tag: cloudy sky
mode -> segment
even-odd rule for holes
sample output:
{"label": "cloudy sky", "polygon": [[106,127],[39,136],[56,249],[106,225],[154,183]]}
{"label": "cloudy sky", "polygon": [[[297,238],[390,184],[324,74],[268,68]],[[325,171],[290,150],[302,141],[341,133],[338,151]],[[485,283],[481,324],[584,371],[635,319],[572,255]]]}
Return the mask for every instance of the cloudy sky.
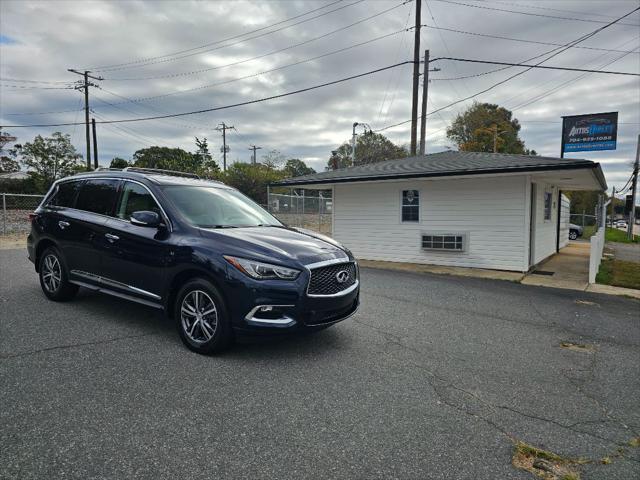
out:
{"label": "cloudy sky", "polygon": [[[312,1],[0,1],[0,126],[82,122],[82,93],[68,87],[80,78],[66,69],[90,70],[104,79],[91,88],[91,108],[97,121],[135,118],[185,112],[229,105],[286,93],[413,59],[413,30],[415,4],[410,1],[334,0]],[[100,160],[105,166],[115,155],[129,159],[135,150],[154,144],[194,149],[194,136],[207,137],[217,158],[222,139],[214,129],[222,121],[237,128],[227,133],[231,161],[249,161],[249,145],[260,145],[264,152],[275,148],[288,156],[301,158],[316,169],[323,169],[332,149],[350,137],[353,121],[366,122],[375,130],[410,119],[411,65],[405,65],[351,81],[279,99],[224,110],[160,120],[98,125]],[[423,0],[421,48],[429,48],[431,58],[447,56],[520,63],[542,55],[597,29],[640,6],[639,0]],[[633,77],[533,69],[476,98],[480,101],[493,102],[511,109],[522,124],[521,135],[527,146],[544,155],[559,155],[561,115],[619,111],[618,150],[571,155],[601,162],[610,185],[625,183],[630,173],[640,126],[640,77]],[[635,13],[544,64],[640,73],[640,13]],[[429,112],[472,95],[522,70],[477,64],[442,61],[433,63],[429,91]],[[454,146],[446,139],[445,128],[459,112],[472,103],[470,99],[427,117],[427,151],[436,152]],[[4,128],[22,142],[57,131],[69,133],[78,151],[85,153],[83,126]],[[403,144],[409,143],[409,123],[384,131],[393,141]]]}

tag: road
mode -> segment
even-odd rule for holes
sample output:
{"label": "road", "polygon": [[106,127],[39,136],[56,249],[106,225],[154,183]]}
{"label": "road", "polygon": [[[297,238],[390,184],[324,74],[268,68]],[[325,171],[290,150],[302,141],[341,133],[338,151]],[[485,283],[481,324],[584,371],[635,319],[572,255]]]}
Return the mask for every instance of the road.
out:
{"label": "road", "polygon": [[[579,469],[583,479],[628,479],[640,476],[640,448],[629,447],[629,440],[640,435],[640,303],[631,299],[520,285],[510,282],[362,269],[362,309],[351,319],[315,335],[237,345],[224,355],[206,358],[184,349],[173,326],[157,311],[90,292],[82,292],[73,302],[61,304],[46,301],[23,250],[0,250],[0,478],[89,478],[210,479],[215,478],[448,479],[531,479],[536,477],[511,465],[514,441],[523,441],[566,457],[593,460]],[[588,345],[587,351],[575,351],[559,347],[565,341]],[[611,464],[599,463],[608,456]]]}

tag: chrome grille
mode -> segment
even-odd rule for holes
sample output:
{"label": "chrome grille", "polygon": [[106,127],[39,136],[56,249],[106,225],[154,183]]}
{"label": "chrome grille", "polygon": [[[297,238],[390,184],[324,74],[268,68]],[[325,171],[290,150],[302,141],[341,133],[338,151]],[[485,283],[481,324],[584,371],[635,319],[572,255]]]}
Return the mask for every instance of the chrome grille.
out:
{"label": "chrome grille", "polygon": [[[347,263],[340,263],[317,268],[311,270],[311,276],[307,294],[314,295],[334,295],[354,285],[357,279],[356,266],[352,261]],[[345,282],[340,283],[337,277],[340,272],[346,272],[348,276]]]}

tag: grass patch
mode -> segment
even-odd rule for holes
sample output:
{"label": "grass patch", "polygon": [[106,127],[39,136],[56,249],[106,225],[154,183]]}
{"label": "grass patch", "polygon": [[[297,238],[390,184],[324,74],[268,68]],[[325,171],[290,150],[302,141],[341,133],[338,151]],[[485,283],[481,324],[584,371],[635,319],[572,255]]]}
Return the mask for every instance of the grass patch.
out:
{"label": "grass patch", "polygon": [[579,474],[573,467],[580,464],[589,463],[587,460],[580,460],[564,458],[552,452],[546,451],[519,441],[515,443],[512,461],[513,466],[531,473],[546,480],[580,480]]}
{"label": "grass patch", "polygon": [[584,226],[583,229],[583,233],[582,238],[587,239],[588,239],[596,233],[597,228],[594,224],[594,226]]}
{"label": "grass patch", "polygon": [[636,289],[640,289],[640,269],[637,263],[613,259],[603,259],[596,277],[596,282],[602,284],[622,287]]}
{"label": "grass patch", "polygon": [[[636,235],[633,236],[633,240],[628,240],[626,231],[621,230],[614,228],[606,228],[605,233],[605,242],[632,243],[640,243],[640,236]],[[587,228],[585,227],[585,233]],[[586,233],[583,235],[586,236]]]}

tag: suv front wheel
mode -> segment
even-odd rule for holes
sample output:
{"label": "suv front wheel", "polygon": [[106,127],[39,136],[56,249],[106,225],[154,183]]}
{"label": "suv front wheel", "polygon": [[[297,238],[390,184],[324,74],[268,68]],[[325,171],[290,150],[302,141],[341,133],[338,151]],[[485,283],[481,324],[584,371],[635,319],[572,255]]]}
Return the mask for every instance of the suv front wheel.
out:
{"label": "suv front wheel", "polygon": [[230,343],[232,338],[231,331],[223,298],[213,284],[204,279],[197,278],[190,281],[182,287],[177,296],[174,308],[174,314],[181,339],[188,348],[198,353],[205,354],[216,353],[225,349]]}
{"label": "suv front wheel", "polygon": [[50,300],[57,301],[64,301],[69,300],[75,296],[79,287],[68,282],[68,273],[62,256],[55,247],[49,247],[43,253],[40,258],[39,265],[39,276],[41,287],[44,293]]}

